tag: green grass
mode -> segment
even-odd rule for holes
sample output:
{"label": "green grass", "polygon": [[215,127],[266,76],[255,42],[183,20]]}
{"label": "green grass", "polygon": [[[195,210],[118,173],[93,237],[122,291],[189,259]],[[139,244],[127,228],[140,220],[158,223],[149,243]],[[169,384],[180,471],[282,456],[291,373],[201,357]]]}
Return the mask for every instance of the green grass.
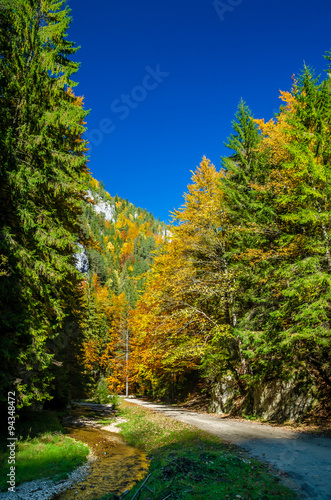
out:
{"label": "green grass", "polygon": [[112,419],[106,418],[102,418],[98,420],[97,419],[97,423],[102,425],[105,426],[110,424],[114,421]]}
{"label": "green grass", "polygon": [[[144,486],[140,492],[140,500],[170,498],[190,500],[202,500],[207,498],[273,500],[284,499],[288,500],[297,498],[295,494],[280,484],[279,479],[269,474],[266,466],[246,456],[237,448],[227,444],[203,431],[166,417],[150,410],[128,403],[124,403],[119,413],[130,421],[121,425],[122,434],[127,443],[145,450],[151,460],[150,471],[151,475],[146,484],[149,490]],[[130,500],[141,486],[141,481],[130,492],[125,498]]]}
{"label": "green grass", "polygon": [[[17,486],[24,482],[44,478],[50,478],[58,480],[66,478],[69,473],[77,467],[85,462],[90,449],[84,444],[68,437],[63,434],[64,430],[59,420],[59,414],[55,412],[30,412],[23,415],[17,420],[17,435],[18,439],[16,449],[16,461],[15,465],[16,481]],[[7,489],[7,475],[9,471],[8,456],[7,452],[2,449],[0,456],[0,490]]]}
{"label": "green grass", "polygon": [[254,421],[255,420],[262,421],[264,420],[255,415],[246,415],[244,414],[241,416],[248,420]]}

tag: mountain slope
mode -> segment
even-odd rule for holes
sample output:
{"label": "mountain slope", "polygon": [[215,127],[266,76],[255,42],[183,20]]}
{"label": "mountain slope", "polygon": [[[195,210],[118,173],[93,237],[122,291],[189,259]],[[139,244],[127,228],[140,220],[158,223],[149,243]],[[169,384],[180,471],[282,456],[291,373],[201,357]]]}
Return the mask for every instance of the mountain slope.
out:
{"label": "mountain slope", "polygon": [[117,196],[113,197],[106,191],[102,183],[90,177],[88,189],[89,201],[85,204],[82,218],[87,237],[94,243],[87,249],[81,248],[81,253],[76,256],[78,267],[85,277],[81,285],[82,298],[80,327],[83,335],[82,350],[82,359],[85,373],[92,388],[101,377],[106,377],[113,391],[119,392],[124,390],[128,368],[129,337],[128,318],[137,301],[145,283],[147,273],[153,261],[153,254],[166,235],[166,226],[150,213]]}

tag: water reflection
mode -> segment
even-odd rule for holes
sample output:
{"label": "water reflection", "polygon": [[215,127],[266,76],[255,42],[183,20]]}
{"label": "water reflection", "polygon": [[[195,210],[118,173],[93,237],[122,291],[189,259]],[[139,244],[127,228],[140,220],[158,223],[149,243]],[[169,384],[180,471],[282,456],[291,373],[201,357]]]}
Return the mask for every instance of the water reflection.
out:
{"label": "water reflection", "polygon": [[69,434],[74,438],[80,440],[89,445],[96,460],[90,466],[91,473],[82,481],[78,483],[71,489],[58,494],[55,498],[59,500],[76,499],[98,499],[107,494],[111,494],[115,496],[120,496],[124,491],[132,488],[136,482],[140,480],[146,475],[149,465],[148,461],[145,454],[136,448],[126,445],[121,436],[116,433],[91,427],[72,427],[68,428]]}

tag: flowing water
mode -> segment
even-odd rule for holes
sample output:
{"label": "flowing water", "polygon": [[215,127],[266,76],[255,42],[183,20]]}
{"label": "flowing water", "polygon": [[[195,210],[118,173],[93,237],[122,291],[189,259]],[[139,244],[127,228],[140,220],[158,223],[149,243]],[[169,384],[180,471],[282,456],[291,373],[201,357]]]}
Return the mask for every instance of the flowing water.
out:
{"label": "flowing water", "polygon": [[[89,426],[88,422],[93,423],[93,421],[86,419],[86,415],[90,418],[91,408],[84,407],[76,408],[73,413],[75,417],[71,424],[67,429],[72,437],[81,441],[89,445],[96,460],[90,464],[89,474],[85,479],[74,485],[74,487],[61,493],[56,496],[57,500],[78,499],[98,499],[107,494],[111,494],[118,497],[126,490],[131,489],[137,481],[146,476],[149,464],[145,454],[136,448],[126,445],[124,441],[120,435],[116,433]],[[97,411],[97,405],[93,406],[94,418]],[[104,412],[104,405],[98,405],[103,407]]]}

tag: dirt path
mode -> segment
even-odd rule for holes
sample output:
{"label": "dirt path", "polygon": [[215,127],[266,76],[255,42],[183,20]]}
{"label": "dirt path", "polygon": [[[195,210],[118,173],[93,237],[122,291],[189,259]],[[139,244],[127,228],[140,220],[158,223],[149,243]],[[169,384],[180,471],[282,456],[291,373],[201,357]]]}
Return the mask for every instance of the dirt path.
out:
{"label": "dirt path", "polygon": [[286,430],[280,427],[274,427],[256,423],[239,421],[232,419],[192,412],[176,407],[151,403],[138,399],[129,398],[128,402],[144,406],[155,411],[159,411],[168,416],[199,428],[239,446],[247,451],[252,456],[267,463],[279,472],[284,483],[293,490],[297,492],[299,500],[303,499],[326,500],[331,499],[331,439],[313,435]]}

